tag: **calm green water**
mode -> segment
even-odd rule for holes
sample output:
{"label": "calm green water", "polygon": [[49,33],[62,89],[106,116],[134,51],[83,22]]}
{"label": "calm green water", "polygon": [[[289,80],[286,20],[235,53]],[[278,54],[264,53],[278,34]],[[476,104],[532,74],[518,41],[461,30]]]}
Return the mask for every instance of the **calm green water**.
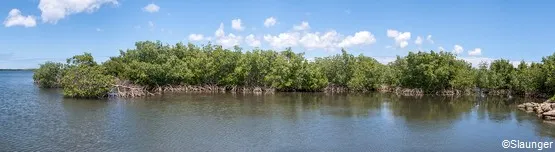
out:
{"label": "calm green water", "polygon": [[281,93],[269,95],[217,94],[169,94],[162,96],[140,99],[118,100],[86,100],[64,99],[59,90],[36,88],[32,82],[32,72],[0,72],[0,151],[250,151],[423,151],[506,151],[501,146],[501,142],[506,139],[515,139],[529,141],[555,141],[555,125],[544,123],[533,115],[515,109],[515,104],[523,99],[505,100],[492,98],[480,99],[473,97],[456,98],[430,97],[416,98],[400,97],[384,94],[344,95],[328,95],[321,93]]}

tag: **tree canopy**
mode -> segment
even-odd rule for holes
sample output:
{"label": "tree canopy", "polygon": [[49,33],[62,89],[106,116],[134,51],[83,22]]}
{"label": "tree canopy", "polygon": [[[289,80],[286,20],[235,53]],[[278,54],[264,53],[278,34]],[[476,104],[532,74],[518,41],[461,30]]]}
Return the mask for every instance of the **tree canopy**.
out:
{"label": "tree canopy", "polygon": [[121,50],[119,55],[111,58],[100,64],[96,63],[91,53],[86,53],[69,58],[65,64],[50,62],[41,65],[35,72],[33,78],[40,87],[63,87],[65,96],[74,97],[104,97],[116,83],[123,80],[152,89],[162,86],[184,85],[195,86],[209,85],[230,88],[239,86],[246,87],[261,87],[272,88],[278,91],[322,91],[327,87],[342,87],[352,91],[369,91],[376,90],[381,87],[396,87],[423,90],[426,94],[448,90],[470,90],[477,87],[492,90],[501,89],[510,90],[517,94],[552,94],[555,86],[555,54],[544,58],[541,63],[527,63],[523,62],[515,68],[508,60],[501,59],[493,61],[491,64],[483,63],[474,68],[467,62],[448,52],[411,52],[406,56],[402,57],[398,56],[396,60],[388,64],[382,64],[375,59],[361,54],[357,56],[350,54],[345,50],[336,55],[325,57],[318,57],[311,61],[304,57],[304,53],[296,53],[290,48],[280,51],[256,49],[246,51],[240,48],[226,49],[218,45],[207,44],[201,46],[179,43],[172,45],[163,44],[159,41],[144,41],[135,43],[135,49]]}

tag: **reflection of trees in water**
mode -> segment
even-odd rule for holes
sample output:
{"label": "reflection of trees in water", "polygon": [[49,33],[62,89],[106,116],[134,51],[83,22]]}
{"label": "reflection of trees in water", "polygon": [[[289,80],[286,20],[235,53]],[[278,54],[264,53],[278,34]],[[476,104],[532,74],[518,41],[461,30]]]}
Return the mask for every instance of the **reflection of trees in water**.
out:
{"label": "reflection of trees in water", "polygon": [[501,123],[514,120],[520,125],[533,126],[536,134],[540,136],[545,137],[555,138],[555,123],[544,122],[540,119],[536,117],[535,113],[527,113],[523,111],[518,110],[516,106],[517,104],[527,102],[542,102],[542,99],[528,98],[520,98],[508,99],[500,97],[488,97],[478,101],[479,108],[477,110],[478,119],[483,120],[492,120],[496,123]]}
{"label": "reflection of trees in water", "polygon": [[[538,122],[538,124],[534,125],[535,127],[535,131],[537,135],[544,137],[549,137],[553,139],[555,139],[555,122],[551,121],[551,122],[546,121],[544,122]],[[536,120],[539,121],[544,121],[542,120]]]}
{"label": "reflection of trees in water", "polygon": [[517,108],[514,106],[510,106],[515,104],[516,99],[509,99],[498,97],[488,97],[486,98],[478,99],[476,103],[477,107],[476,112],[477,110],[477,115],[479,120],[485,120],[483,119],[494,120],[492,121],[497,122],[510,121],[512,118],[512,113]]}
{"label": "reflection of trees in water", "polygon": [[324,97],[321,103],[326,108],[321,112],[324,114],[328,114],[336,116],[347,117],[367,117],[370,113],[370,111],[375,111],[379,109],[382,103],[383,94],[353,94],[343,95],[326,95],[326,99]]}
{"label": "reflection of trees in water", "polygon": [[462,97],[455,98],[447,97],[438,97],[426,96],[421,98],[407,97],[395,97],[391,98],[390,108],[395,116],[402,117],[408,122],[413,121],[434,121],[438,122],[445,121],[451,121],[460,118],[462,114],[469,112],[472,108],[474,106],[472,101],[468,98]]}
{"label": "reflection of trees in water", "polygon": [[[519,123],[532,123],[536,128],[536,132],[543,136],[555,137],[553,125],[549,125],[535,122],[535,115],[519,113],[515,105],[524,100],[515,98],[511,100],[496,97],[479,98],[471,96],[454,98],[450,97],[427,96],[421,97],[401,97],[390,94],[371,93],[367,94],[336,94],[314,93],[278,93],[265,95],[243,94],[199,94],[167,96],[163,99],[155,99],[151,98],[133,103],[138,105],[133,108],[142,108],[143,114],[146,109],[157,115],[166,116],[171,115],[188,117],[193,116],[209,116],[218,120],[232,123],[244,118],[263,119],[281,119],[295,122],[300,121],[315,120],[319,117],[326,115],[340,117],[356,117],[365,118],[372,117],[376,114],[383,114],[387,109],[393,116],[403,119],[406,125],[412,125],[411,129],[418,129],[422,127],[429,129],[443,129],[450,128],[462,119],[493,120],[487,122],[496,123],[502,123],[515,120]],[[137,109],[137,114],[141,111],[141,109]]]}

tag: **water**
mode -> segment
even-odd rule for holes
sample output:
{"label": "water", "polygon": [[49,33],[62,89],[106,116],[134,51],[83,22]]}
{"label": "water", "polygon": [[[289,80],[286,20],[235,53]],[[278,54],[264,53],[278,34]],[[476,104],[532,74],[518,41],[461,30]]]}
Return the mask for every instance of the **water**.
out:
{"label": "water", "polygon": [[501,145],[502,140],[511,139],[526,141],[555,141],[555,125],[544,123],[531,114],[516,110],[516,104],[524,99],[506,100],[494,98],[480,99],[473,97],[450,98],[440,97],[399,97],[386,94],[328,95],[321,93],[279,93],[270,95],[216,94],[170,94],[149,98],[118,100],[79,100],[63,98],[60,91],[55,89],[39,89],[32,84],[32,72],[0,72],[0,151],[412,151],[505,151]]}

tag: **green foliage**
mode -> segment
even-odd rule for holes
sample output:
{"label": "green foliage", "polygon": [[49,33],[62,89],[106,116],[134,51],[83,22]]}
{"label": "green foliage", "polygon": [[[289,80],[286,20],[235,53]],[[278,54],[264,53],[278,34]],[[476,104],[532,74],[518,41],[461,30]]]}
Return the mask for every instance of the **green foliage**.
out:
{"label": "green foliage", "polygon": [[477,66],[479,67],[475,70],[476,75],[475,79],[476,85],[478,88],[491,88],[492,85],[490,81],[490,77],[491,73],[488,69],[488,65],[486,62],[482,62]]}
{"label": "green foliage", "polygon": [[323,76],[319,67],[313,65],[306,60],[302,54],[296,54],[290,49],[280,52],[269,50],[253,50],[242,53],[240,48],[236,47],[233,50],[225,49],[220,46],[214,46],[210,44],[200,47],[190,44],[186,46],[180,43],[173,46],[164,45],[159,42],[137,42],[135,49],[125,51],[121,51],[119,56],[111,58],[103,64],[108,74],[124,80],[129,80],[137,84],[153,87],[167,85],[176,85],[180,84],[193,85],[243,86],[252,87],[258,86],[263,87],[272,87],[278,90],[285,91],[316,91],[322,89],[327,85],[327,81]]}
{"label": "green foliage", "polygon": [[104,67],[100,66],[77,65],[68,68],[65,74],[62,79],[63,90],[64,96],[68,97],[85,98],[102,98],[107,96],[114,82],[114,78],[109,75],[104,75],[105,71]]}
{"label": "green foliage", "polygon": [[82,55],[77,55],[71,58],[67,59],[68,64],[63,74],[61,82],[63,89],[64,96],[68,97],[85,98],[101,98],[107,96],[114,83],[114,77],[110,75],[106,75],[107,71],[106,71],[105,67],[97,65],[94,59],[90,53],[85,53]]}
{"label": "green foliage", "polygon": [[543,58],[542,61],[543,65],[542,65],[546,79],[545,77],[545,91],[551,93],[549,94],[554,94],[555,92],[554,87],[555,89],[555,53],[551,55]]}
{"label": "green foliage", "polygon": [[354,73],[353,71],[355,64],[355,58],[353,55],[349,54],[344,50],[342,48],[342,53],[339,55],[337,55],[329,57],[320,58],[316,58],[316,64],[320,66],[323,70],[324,74],[326,75],[328,80],[331,85],[340,86],[347,86],[349,81],[350,81]]}
{"label": "green foliage", "polygon": [[82,55],[76,55],[71,58],[68,58],[66,61],[68,65],[82,65],[93,66],[97,65],[92,56],[92,54],[86,52]]}
{"label": "green foliage", "polygon": [[398,74],[394,74],[399,77],[399,82],[400,86],[408,88],[417,88],[422,89],[427,92],[434,92],[449,89],[469,89],[475,86],[474,77],[474,72],[473,72],[470,64],[462,60],[457,60],[453,54],[445,52],[441,52],[437,53],[432,50],[430,53],[424,52],[413,53],[411,52],[404,58],[394,62],[392,66]]}
{"label": "green foliage", "polygon": [[368,91],[375,90],[384,85],[394,87],[423,89],[427,94],[445,90],[469,90],[476,87],[490,89],[506,89],[519,94],[553,94],[555,86],[555,54],[543,58],[542,63],[535,63],[527,64],[523,62],[516,68],[507,60],[502,59],[493,61],[490,65],[482,63],[475,69],[470,64],[447,52],[425,52],[411,53],[403,57],[397,56],[396,60],[386,65],[380,63],[373,58],[361,55],[355,57],[343,49],[340,54],[326,57],[317,57],[314,61],[310,61],[305,58],[303,53],[295,53],[290,48],[280,51],[256,49],[244,52],[241,48],[226,49],[216,45],[209,44],[201,46],[179,43],[172,45],[163,44],[159,42],[145,41],[135,43],[135,48],[121,51],[119,56],[113,57],[100,65],[96,63],[90,52],[67,59],[67,64],[48,62],[42,65],[35,72],[33,79],[42,87],[63,87],[65,96],[74,97],[102,97],[106,95],[114,83],[114,79],[128,80],[135,84],[142,85],[150,89],[168,85],[214,85],[231,88],[236,86],[251,87],[270,87],[280,91],[320,91],[327,86],[342,87],[355,91]]}
{"label": "green foliage", "polygon": [[376,60],[370,57],[365,56],[361,55],[357,57],[356,56],[354,65],[352,78],[349,80],[348,85],[349,88],[356,91],[363,91],[374,90],[380,87],[385,81],[386,77],[385,73],[386,71],[385,66],[381,64]]}
{"label": "green foliage", "polygon": [[491,70],[490,77],[489,76],[491,85],[490,86],[494,89],[513,89],[513,85],[511,85],[511,81],[513,81],[514,77],[514,73],[515,69],[512,64],[507,60],[503,59],[499,59],[493,61],[490,66],[490,72]]}
{"label": "green foliage", "polygon": [[38,85],[39,86],[45,88],[54,88],[61,87],[61,81],[64,65],[60,63],[51,62],[47,62],[45,63],[40,65],[40,67],[34,71],[33,79]]}

